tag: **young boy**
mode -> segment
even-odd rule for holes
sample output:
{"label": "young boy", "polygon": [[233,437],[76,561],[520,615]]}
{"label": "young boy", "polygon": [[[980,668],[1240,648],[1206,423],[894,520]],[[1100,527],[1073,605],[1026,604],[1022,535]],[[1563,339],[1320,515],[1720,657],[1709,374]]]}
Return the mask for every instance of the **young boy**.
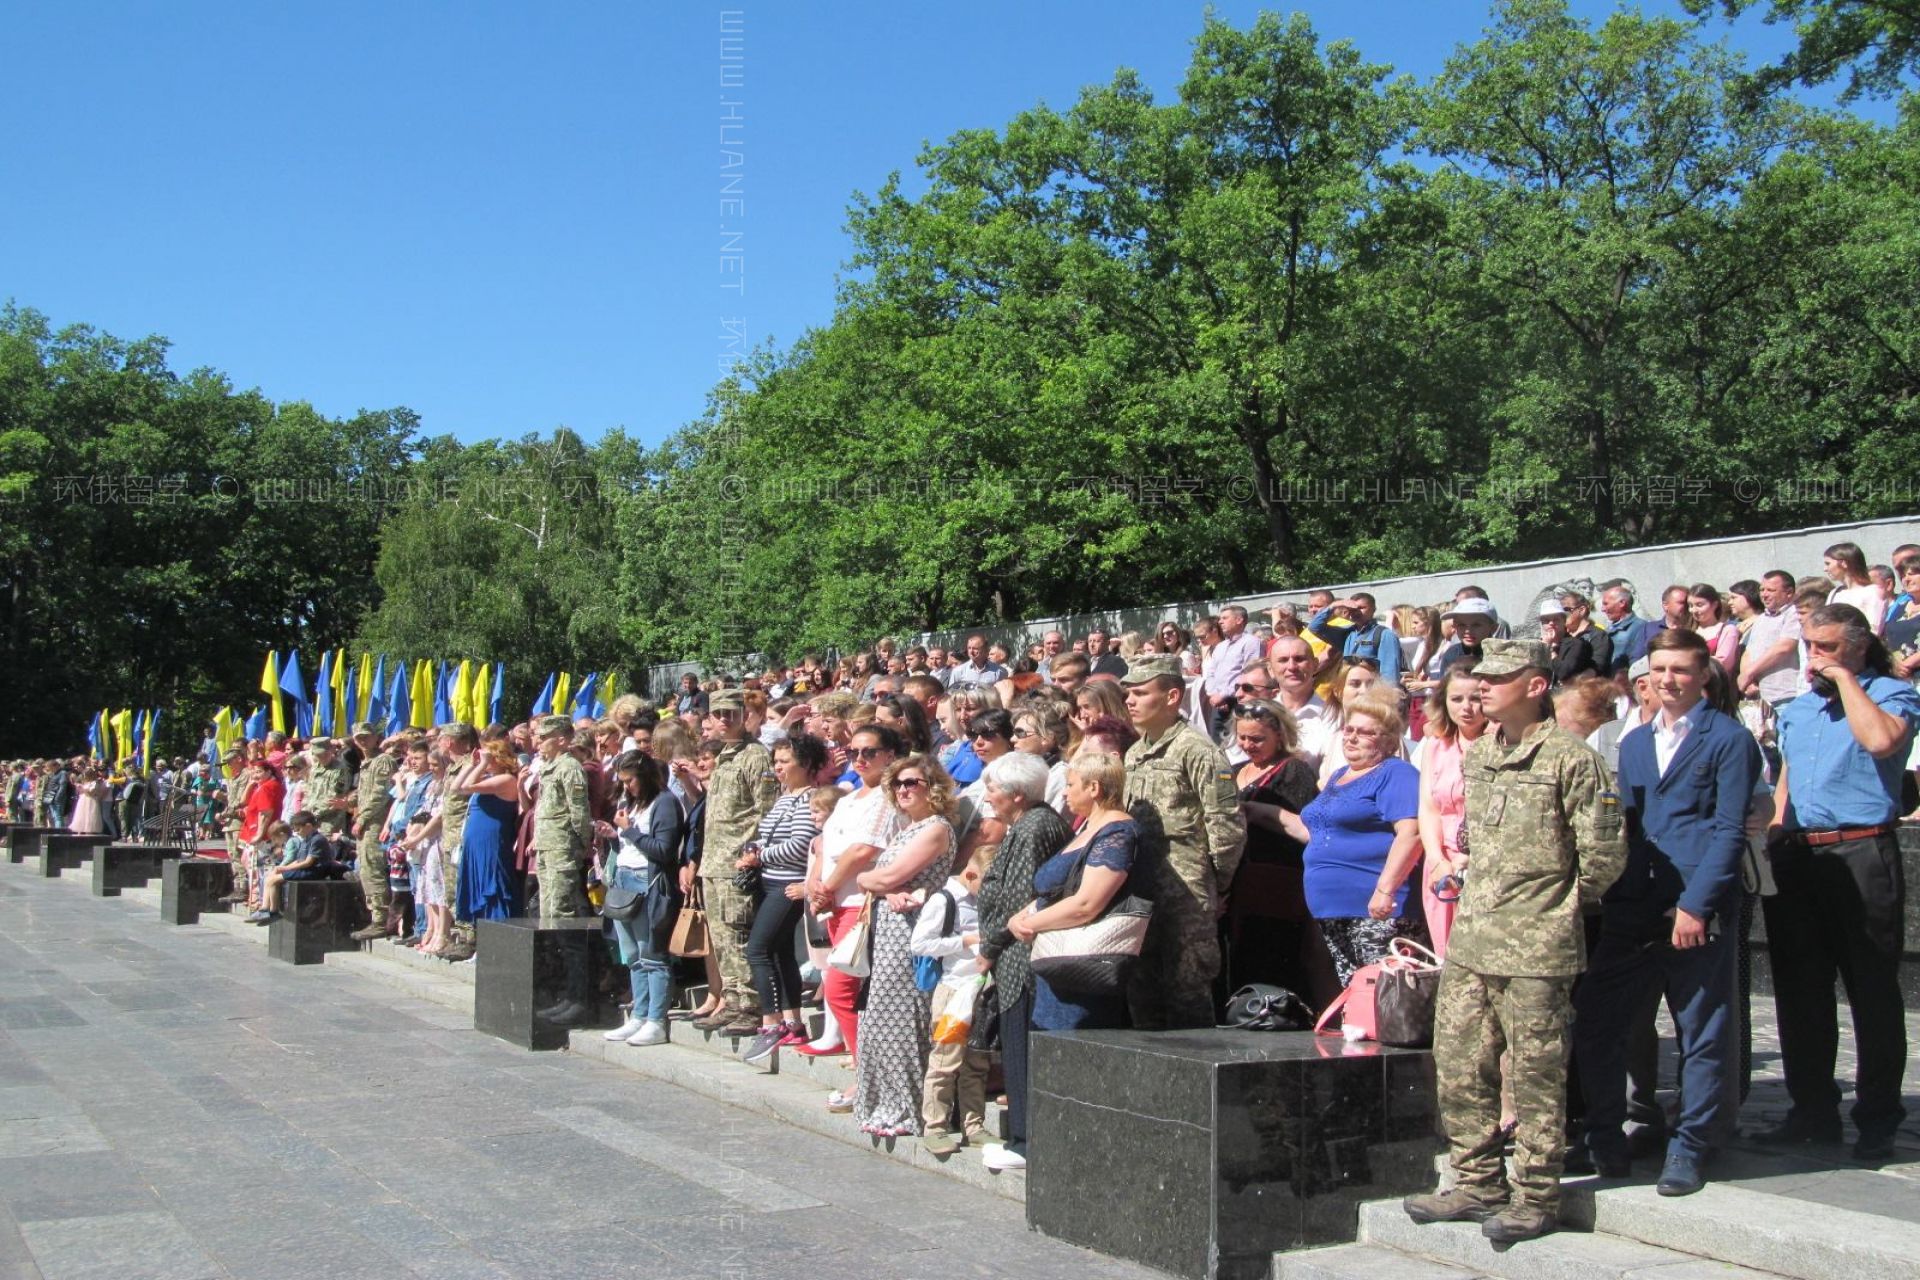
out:
{"label": "young boy", "polygon": [[[966,988],[982,984],[977,945],[978,919],[975,894],[982,874],[980,866],[970,863],[961,873],[953,877],[920,908],[910,940],[911,954],[942,959],[942,976],[933,993],[931,1019],[936,1026],[950,1002]],[[931,1155],[948,1156],[963,1142],[973,1143],[985,1138],[985,1087],[990,1061],[989,1054],[971,1048],[963,1038],[959,1044],[933,1042],[923,1083],[923,1145]],[[948,1126],[957,1102],[963,1137],[957,1141]]]}
{"label": "young boy", "polygon": [[318,832],[317,818],[309,810],[294,813],[292,821],[293,838],[289,839],[289,824],[276,822],[269,830],[269,840],[281,857],[279,865],[267,869],[263,891],[264,907],[247,918],[249,923],[264,925],[279,917],[279,885],[286,880],[330,879],[339,873],[339,866],[330,858],[331,846]]}

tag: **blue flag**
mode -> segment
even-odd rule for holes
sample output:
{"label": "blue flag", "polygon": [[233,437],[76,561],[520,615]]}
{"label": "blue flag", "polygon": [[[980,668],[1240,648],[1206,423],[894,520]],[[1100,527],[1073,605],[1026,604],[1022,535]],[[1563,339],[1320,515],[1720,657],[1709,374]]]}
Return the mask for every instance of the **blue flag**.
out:
{"label": "blue flag", "polygon": [[247,740],[252,741],[264,740],[268,730],[268,708],[263,704],[248,719],[245,726],[245,735]]}
{"label": "blue flag", "polygon": [[436,723],[449,723],[456,719],[452,704],[453,681],[456,673],[447,660],[440,660],[436,678],[434,716]]}
{"label": "blue flag", "polygon": [[551,714],[553,710],[553,700],[555,696],[557,673],[550,673],[542,690],[531,709],[530,715],[535,717]]}
{"label": "blue flag", "polygon": [[282,663],[279,681],[279,689],[300,704],[309,699],[300,668],[297,650],[291,650]]}
{"label": "blue flag", "polygon": [[501,709],[503,698],[504,672],[504,662],[496,663],[491,690],[488,717],[490,723],[501,723]]}
{"label": "blue flag", "polygon": [[330,736],[334,733],[333,718],[334,700],[332,696],[332,651],[323,650],[315,685],[318,700],[315,715],[315,727],[321,736]]}
{"label": "blue flag", "polygon": [[142,768],[150,768],[153,745],[161,715],[160,709],[155,709],[148,712],[147,733],[145,749],[142,755]]}
{"label": "blue flag", "polygon": [[391,677],[386,702],[391,726],[405,729],[411,722],[411,709],[407,667],[406,662],[397,662]]}
{"label": "blue flag", "polygon": [[589,715],[594,704],[594,693],[598,685],[599,673],[593,673],[588,675],[574,695],[570,708],[570,714],[575,718]]}
{"label": "blue flag", "polygon": [[90,759],[101,759],[103,754],[103,748],[99,717],[97,713],[89,722],[87,730],[87,738],[90,750]]}
{"label": "blue flag", "polygon": [[363,718],[374,725],[376,729],[384,734],[390,719],[390,710],[387,703],[387,681],[385,656],[379,655],[374,676],[368,696],[368,704]]}

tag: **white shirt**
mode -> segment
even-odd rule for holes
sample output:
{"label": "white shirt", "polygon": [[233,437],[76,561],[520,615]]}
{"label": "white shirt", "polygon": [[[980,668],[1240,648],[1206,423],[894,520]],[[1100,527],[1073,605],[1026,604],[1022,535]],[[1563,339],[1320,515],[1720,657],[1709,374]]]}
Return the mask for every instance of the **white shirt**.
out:
{"label": "white shirt", "polygon": [[1689,716],[1684,714],[1670,720],[1667,712],[1663,710],[1651,723],[1657,768],[1660,775],[1664,777],[1673,759],[1691,731],[1693,724]]}
{"label": "white shirt", "polygon": [[1300,708],[1292,711],[1299,729],[1299,740],[1295,753],[1317,770],[1330,751],[1338,747],[1338,726],[1332,722],[1327,705],[1316,693]]}
{"label": "white shirt", "polygon": [[[831,876],[841,855],[852,845],[871,844],[883,850],[890,845],[901,826],[900,816],[881,787],[861,789],[844,797],[834,808],[821,832],[822,849],[821,876],[823,880]],[[851,878],[843,887],[836,905],[840,907],[859,907],[866,895]]]}

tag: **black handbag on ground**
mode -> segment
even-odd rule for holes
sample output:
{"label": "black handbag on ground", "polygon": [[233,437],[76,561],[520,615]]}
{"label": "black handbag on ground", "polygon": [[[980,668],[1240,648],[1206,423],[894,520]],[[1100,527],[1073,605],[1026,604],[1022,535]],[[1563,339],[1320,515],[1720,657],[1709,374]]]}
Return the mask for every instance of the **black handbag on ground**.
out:
{"label": "black handbag on ground", "polygon": [[1268,984],[1255,983],[1240,988],[1229,1000],[1222,1028],[1256,1031],[1297,1031],[1310,1029],[1313,1022],[1313,1013],[1298,996],[1286,988]]}

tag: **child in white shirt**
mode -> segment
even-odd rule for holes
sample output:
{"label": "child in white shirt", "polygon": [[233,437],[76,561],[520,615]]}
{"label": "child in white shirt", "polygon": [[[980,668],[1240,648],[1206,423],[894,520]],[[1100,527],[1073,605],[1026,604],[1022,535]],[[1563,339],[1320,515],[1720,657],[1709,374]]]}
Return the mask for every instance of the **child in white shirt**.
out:
{"label": "child in white shirt", "polygon": [[[983,980],[978,961],[978,918],[975,894],[981,871],[971,864],[929,897],[919,911],[910,939],[910,950],[915,956],[936,957],[942,961],[942,975],[932,995],[931,1019],[936,1026],[951,1000],[965,988],[974,987],[976,1010],[985,1011],[984,999],[977,989]],[[973,1049],[965,1041],[957,1044],[932,1043],[923,1083],[923,1144],[932,1155],[950,1155],[963,1142],[985,1141],[985,1087],[990,1061],[988,1053]],[[957,1104],[963,1137],[957,1141],[948,1125]]]}

